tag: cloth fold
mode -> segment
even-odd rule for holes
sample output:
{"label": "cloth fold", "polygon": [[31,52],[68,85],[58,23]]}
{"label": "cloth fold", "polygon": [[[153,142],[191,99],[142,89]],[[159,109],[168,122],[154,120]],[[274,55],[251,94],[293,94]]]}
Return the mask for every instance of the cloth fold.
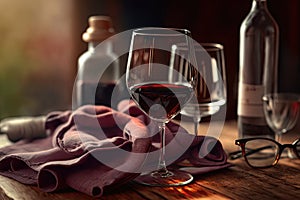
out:
{"label": "cloth fold", "polygon": [[[52,192],[66,188],[70,188],[99,198],[105,191],[117,187],[135,178],[152,163],[158,162],[156,157],[150,154],[159,150],[158,141],[158,129],[154,123],[130,101],[124,101],[119,104],[118,111],[104,106],[83,106],[74,111],[52,112],[46,117],[45,128],[50,134],[47,138],[24,139],[5,147],[0,148],[0,174],[14,179],[25,184],[36,185],[43,191]],[[171,159],[167,163],[173,167],[188,171],[194,174],[199,174],[231,166],[227,162],[227,158],[220,142],[216,138],[200,136],[195,137],[187,133],[187,131],[175,123],[169,122],[166,127],[167,157]],[[191,141],[190,145],[185,141]]]}

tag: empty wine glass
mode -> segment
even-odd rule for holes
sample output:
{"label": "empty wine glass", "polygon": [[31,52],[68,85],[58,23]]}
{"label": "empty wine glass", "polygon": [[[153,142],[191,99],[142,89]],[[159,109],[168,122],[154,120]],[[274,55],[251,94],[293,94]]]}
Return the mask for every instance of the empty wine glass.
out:
{"label": "empty wine glass", "polygon": [[142,111],[158,124],[160,131],[161,144],[160,155],[157,170],[139,176],[136,181],[143,184],[153,186],[168,186],[183,185],[192,181],[193,177],[188,173],[181,171],[171,171],[166,167],[165,136],[165,125],[178,114],[184,105],[190,100],[193,90],[191,80],[178,70],[180,66],[175,64],[171,65],[171,49],[178,43],[185,43],[188,47],[190,42],[189,37],[190,34],[188,30],[184,30],[161,28],[142,28],[133,31],[128,59],[126,74],[126,85],[133,100]]}
{"label": "empty wine glass", "polygon": [[299,115],[300,101],[300,95],[296,94],[288,93],[272,93],[264,95],[262,99],[263,101],[264,112],[267,123],[271,129],[275,132],[275,137],[276,141],[281,142],[281,136],[285,133],[292,129],[295,125],[297,121]]}
{"label": "empty wine glass", "polygon": [[[198,72],[194,78],[195,89],[194,94],[190,102],[181,110],[181,114],[188,116],[193,118],[194,124],[194,134],[197,135],[198,133],[198,125],[200,122],[202,117],[213,115],[219,111],[221,106],[226,103],[226,86],[225,65],[223,47],[221,44],[211,43],[198,43],[194,42],[194,47],[197,66],[196,67]],[[184,66],[185,66],[187,61],[184,59],[189,49],[183,44],[179,44],[173,52],[174,56],[172,58],[173,62],[178,63],[182,66],[181,69],[185,70]]]}

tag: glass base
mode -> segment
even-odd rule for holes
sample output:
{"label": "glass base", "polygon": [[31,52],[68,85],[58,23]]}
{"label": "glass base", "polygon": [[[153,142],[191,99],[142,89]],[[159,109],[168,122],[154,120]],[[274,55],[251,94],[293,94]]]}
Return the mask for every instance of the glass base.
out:
{"label": "glass base", "polygon": [[149,186],[178,186],[185,185],[189,183],[193,180],[193,176],[190,174],[189,173],[178,170],[174,171],[158,171],[150,172],[152,173],[143,174],[136,178],[134,181],[141,184]]}

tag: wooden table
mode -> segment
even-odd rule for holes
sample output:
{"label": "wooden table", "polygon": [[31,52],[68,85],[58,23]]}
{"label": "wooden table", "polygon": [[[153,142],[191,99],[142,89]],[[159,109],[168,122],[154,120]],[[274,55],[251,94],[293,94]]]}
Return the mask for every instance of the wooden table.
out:
{"label": "wooden table", "polygon": [[[153,200],[158,199],[175,200],[182,199],[300,199],[300,159],[292,159],[284,158],[279,161],[277,166],[265,169],[253,169],[247,166],[242,158],[234,161],[228,160],[235,166],[196,177],[193,183],[186,186],[174,187],[148,187],[139,185],[135,183],[128,183],[121,188],[112,192],[105,194],[101,199],[111,200],[122,199],[128,199],[132,200],[145,199]],[[42,200],[46,199],[57,200],[88,200],[93,198],[81,193],[72,190],[55,193],[48,193],[42,192],[36,187],[24,185],[18,182],[0,175],[0,199],[3,200]],[[227,121],[223,129],[220,139],[226,151],[230,152],[238,149],[233,142],[237,137],[237,126],[235,121]],[[2,146],[9,143],[4,135],[0,135],[0,145]],[[291,140],[300,136],[295,134],[289,134],[288,140]],[[192,125],[187,123],[183,125],[192,131]],[[200,129],[206,129],[208,124],[202,123]]]}

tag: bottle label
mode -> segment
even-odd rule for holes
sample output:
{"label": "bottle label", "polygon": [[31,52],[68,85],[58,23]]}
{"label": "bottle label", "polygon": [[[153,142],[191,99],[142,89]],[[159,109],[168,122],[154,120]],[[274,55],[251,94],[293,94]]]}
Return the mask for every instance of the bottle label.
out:
{"label": "bottle label", "polygon": [[241,83],[239,83],[238,100],[238,111],[237,111],[239,116],[252,117],[264,117],[262,99],[262,97],[264,93],[264,86],[262,85],[253,85]]}

